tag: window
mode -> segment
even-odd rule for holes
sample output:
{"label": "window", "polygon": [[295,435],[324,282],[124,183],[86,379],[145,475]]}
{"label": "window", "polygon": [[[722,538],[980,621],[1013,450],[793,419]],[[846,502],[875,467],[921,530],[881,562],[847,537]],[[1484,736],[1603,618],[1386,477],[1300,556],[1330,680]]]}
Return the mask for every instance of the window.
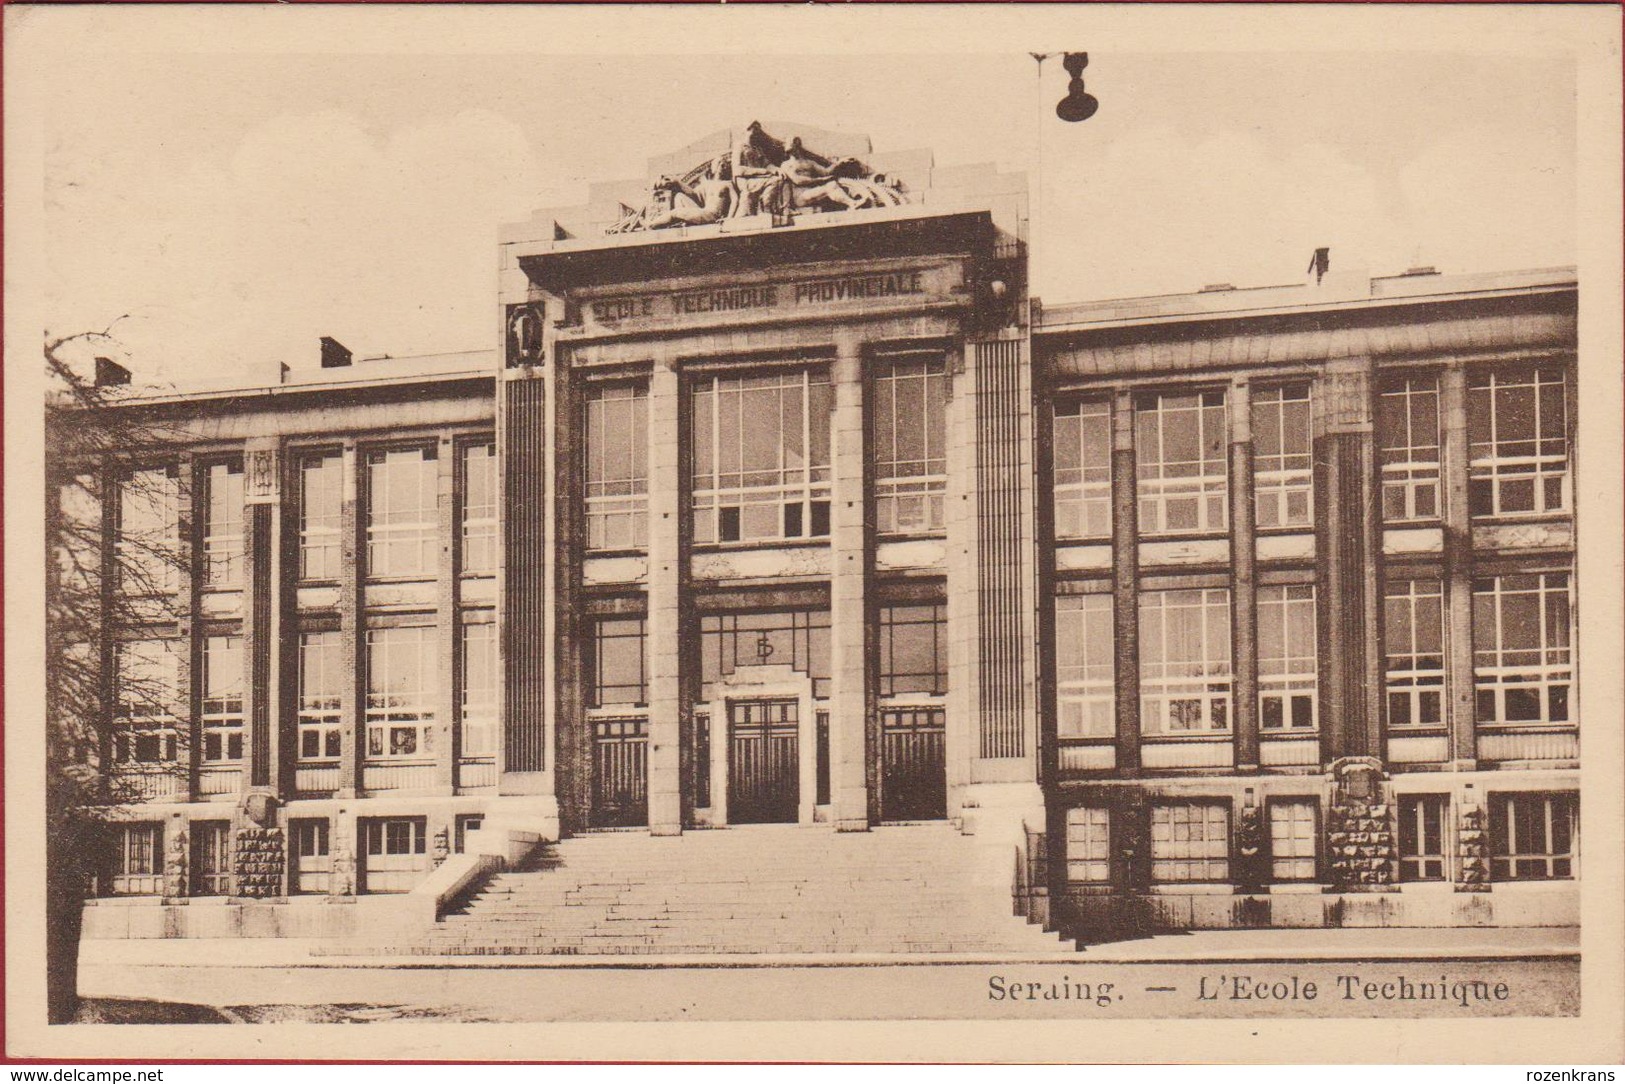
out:
{"label": "window", "polygon": [[1143,593],[1140,605],[1142,729],[1149,734],[1173,735],[1228,730],[1231,683],[1229,594],[1226,589],[1195,589]]}
{"label": "window", "polygon": [[477,831],[482,828],[484,818],[482,814],[460,814],[455,817],[454,828],[454,847],[455,853],[464,853],[466,845],[468,833]]}
{"label": "window", "polygon": [[1437,519],[1440,514],[1439,487],[1441,461],[1438,383],[1435,377],[1413,377],[1396,382],[1382,392],[1377,403],[1377,428],[1381,469],[1384,519],[1391,522]]}
{"label": "window", "polygon": [[831,386],[822,370],[798,370],[766,376],[701,378],[693,393],[693,535],[696,543],[731,542],[828,536],[829,531]]}
{"label": "window", "polygon": [[1443,724],[1444,657],[1442,640],[1443,602],[1439,579],[1401,579],[1388,581],[1385,588],[1384,636],[1386,647],[1386,689],[1389,727],[1395,728],[1438,726]]}
{"label": "window", "polygon": [[1104,594],[1057,597],[1055,634],[1058,693],[1058,738],[1107,738],[1115,735],[1115,676],[1112,596]]}
{"label": "window", "polygon": [[1401,881],[1439,881],[1445,878],[1446,872],[1443,829],[1447,802],[1447,795],[1401,795],[1398,802],[1399,830],[1398,834],[1399,874]]}
{"label": "window", "polygon": [[363,821],[366,853],[371,856],[382,856],[423,855],[426,851],[426,818],[383,818]]}
{"label": "window", "polygon": [[196,896],[224,896],[230,894],[231,852],[231,826],[229,821],[194,821],[191,825],[191,893]]}
{"label": "window", "polygon": [[244,484],[243,469],[240,462],[211,464],[206,470],[203,534],[204,583],[211,587],[239,587],[243,581],[244,551]]}
{"label": "window", "polygon": [[341,534],[343,491],[343,461],[338,453],[306,455],[300,462],[300,577],[306,580],[337,580],[341,572]]}
{"label": "window", "polygon": [[1469,457],[1470,461],[1469,504],[1474,517],[1559,512],[1569,508],[1566,387],[1563,371],[1556,367],[1512,373],[1483,373],[1470,376],[1468,394]]}
{"label": "window", "polygon": [[432,447],[372,451],[367,454],[368,475],[366,524],[368,572],[371,577],[428,577],[434,573],[437,562],[437,481],[436,452]]}
{"label": "window", "polygon": [[1225,460],[1227,437],[1227,412],[1224,392],[1214,391],[1195,394],[1153,394],[1140,397],[1136,404],[1136,451],[1140,529],[1143,534],[1218,532],[1227,528],[1227,476]]}
{"label": "window", "polygon": [[1570,723],[1569,696],[1572,674],[1569,575],[1560,571],[1502,576],[1474,581],[1473,630],[1477,718],[1480,723],[1503,724]]}
{"label": "window", "polygon": [[1104,883],[1110,881],[1110,854],[1109,811],[1102,807],[1074,807],[1066,810],[1066,850],[1067,880],[1076,883]]}
{"label": "window", "polygon": [[1111,416],[1109,403],[1074,403],[1055,406],[1053,437],[1054,448],[1055,532],[1057,538],[1106,538],[1111,533]]}
{"label": "window", "polygon": [[1151,825],[1151,877],[1156,883],[1226,881],[1229,875],[1229,808],[1227,804],[1215,802],[1165,804],[1150,807]]}
{"label": "window", "polygon": [[461,755],[465,757],[491,757],[497,752],[498,688],[497,625],[488,623],[461,625],[461,658],[462,686],[460,711]]}
{"label": "window", "polygon": [[899,361],[882,371],[873,382],[874,403],[872,409],[875,467],[876,528],[880,534],[930,533],[944,530],[944,504],[946,485],[946,407],[948,383],[941,359],[930,361]]}
{"label": "window", "polygon": [[329,820],[322,818],[306,818],[289,820],[291,859],[290,891],[297,893],[324,893],[329,890],[332,863]]}
{"label": "window", "polygon": [[615,385],[590,388],[586,402],[586,469],[585,484],[588,549],[633,549],[647,546],[648,434],[648,395],[643,385]]}
{"label": "window", "polygon": [[1577,796],[1572,794],[1545,793],[1491,794],[1490,803],[1491,876],[1495,880],[1557,879],[1573,876],[1573,846],[1577,815]]}
{"label": "window", "polygon": [[242,760],[244,749],[244,666],[242,639],[238,636],[209,636],[204,643],[204,684],[201,716],[203,743],[202,758],[204,762],[238,762]]}
{"label": "window", "polygon": [[311,858],[326,857],[330,855],[330,822],[326,819],[291,819],[289,823],[291,832],[293,852],[296,858]]}
{"label": "window", "polygon": [[473,575],[494,574],[497,567],[497,532],[498,510],[496,451],[494,443],[480,443],[461,447],[462,471],[461,538],[463,573]]}
{"label": "window", "polygon": [[1261,528],[1308,526],[1312,517],[1311,432],[1309,386],[1305,383],[1257,389],[1252,401],[1252,422],[1254,453],[1256,525]]}
{"label": "window", "polygon": [[112,831],[113,836],[112,865],[109,888],[111,893],[117,895],[152,895],[162,892],[163,868],[162,828],[159,823],[134,823],[113,826]]}
{"label": "window", "polygon": [[436,688],[435,629],[427,627],[401,627],[375,630],[368,632],[367,757],[372,760],[431,756]]}
{"label": "window", "polygon": [[880,613],[880,696],[886,697],[910,693],[942,695],[947,692],[948,673],[947,662],[946,606],[936,605],[882,607]]}
{"label": "window", "polygon": [[114,761],[139,764],[170,763],[177,761],[177,721],[173,711],[179,697],[179,642],[172,640],[140,640],[119,643],[116,657],[117,695],[113,748]]}
{"label": "window", "polygon": [[645,620],[640,617],[603,617],[594,620],[591,641],[590,670],[591,706],[598,707],[616,705],[645,706],[647,702],[647,653]]}
{"label": "window", "polygon": [[300,636],[298,726],[298,759],[304,762],[337,760],[341,754],[341,709],[343,700],[344,672],[341,635],[338,631],[306,632]]}
{"label": "window", "polygon": [[1270,840],[1271,875],[1274,881],[1311,881],[1315,879],[1317,868],[1317,810],[1315,801],[1271,801],[1268,805]]}
{"label": "window", "polygon": [[811,677],[815,698],[828,698],[831,694],[830,620],[828,610],[768,613],[708,614],[701,619],[702,703],[714,699],[717,683],[741,666],[763,665],[788,666]]}
{"label": "window", "polygon": [[1258,621],[1258,671],[1261,725],[1265,730],[1311,732],[1317,727],[1317,655],[1315,593],[1313,585],[1263,586],[1257,589]]}
{"label": "window", "polygon": [[177,590],[179,549],[179,483],[174,469],[157,468],[130,472],[120,482],[118,488],[115,552],[121,587],[126,593],[137,595],[169,594]]}

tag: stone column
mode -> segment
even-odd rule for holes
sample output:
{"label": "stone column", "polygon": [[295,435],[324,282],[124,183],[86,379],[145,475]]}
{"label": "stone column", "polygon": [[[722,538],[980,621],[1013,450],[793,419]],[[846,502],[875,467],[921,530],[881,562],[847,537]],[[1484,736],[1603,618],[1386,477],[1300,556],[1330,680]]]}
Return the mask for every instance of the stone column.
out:
{"label": "stone column", "polygon": [[680,377],[672,361],[656,361],[651,379],[649,402],[648,565],[646,634],[648,646],[648,821],[652,835],[678,835],[683,830],[684,810],[682,781],[683,697],[682,666],[682,588],[684,580],[682,481],[680,471],[681,398]]}
{"label": "stone column", "polygon": [[841,337],[833,370],[834,414],[832,421],[831,598],[831,664],[834,681],[829,744],[833,817],[839,831],[863,831],[869,829],[874,778],[870,720],[869,675],[873,638],[868,617],[866,584],[869,561],[866,431],[864,416],[864,384],[861,343],[854,336]]}
{"label": "stone column", "polygon": [[338,605],[344,674],[349,675],[348,695],[342,697],[340,763],[336,797],[355,798],[360,791],[366,693],[363,632],[360,626],[362,569],[361,510],[359,506],[359,475],[362,468],[355,441],[346,441],[342,449],[341,562]]}
{"label": "stone column", "polygon": [[197,465],[192,457],[182,456],[177,468],[177,568],[176,615],[178,628],[175,715],[179,746],[177,753],[185,778],[184,794],[189,801],[199,800],[202,734],[197,711],[197,692],[202,646],[198,625],[200,598],[196,525],[203,512],[198,502]]}
{"label": "stone column", "polygon": [[1260,761],[1258,700],[1256,542],[1253,447],[1251,428],[1250,386],[1246,378],[1238,378],[1232,382],[1229,398],[1230,436],[1229,512],[1231,520],[1231,576],[1233,696],[1235,763],[1239,771],[1257,770]]}
{"label": "stone column", "polygon": [[1444,543],[1444,647],[1446,658],[1445,716],[1448,726],[1448,767],[1455,771],[1476,771],[1476,704],[1474,681],[1472,613],[1472,547],[1468,489],[1467,387],[1465,370],[1456,364],[1440,373],[1440,412],[1442,427],[1441,491]]}
{"label": "stone column", "polygon": [[243,790],[278,793],[281,773],[277,769],[281,749],[276,724],[280,707],[279,682],[281,646],[278,634],[282,565],[278,531],[280,514],[280,465],[276,439],[251,441],[245,451],[244,469],[245,601],[243,625],[244,633],[246,734]]}
{"label": "stone column", "polygon": [[457,564],[460,553],[456,491],[459,448],[449,435],[442,434],[438,441],[437,458],[437,513],[438,555],[436,583],[436,641],[437,695],[434,707],[436,718],[434,729],[434,785],[437,790],[449,794],[454,790],[454,777],[460,733],[457,723],[459,705],[455,680],[459,630],[457,622]]}
{"label": "stone column", "polygon": [[1141,728],[1140,724],[1137,562],[1138,542],[1133,398],[1127,391],[1116,394],[1112,410],[1112,464],[1113,598],[1115,644],[1116,760],[1118,772],[1129,777],[1139,773],[1140,763]]}

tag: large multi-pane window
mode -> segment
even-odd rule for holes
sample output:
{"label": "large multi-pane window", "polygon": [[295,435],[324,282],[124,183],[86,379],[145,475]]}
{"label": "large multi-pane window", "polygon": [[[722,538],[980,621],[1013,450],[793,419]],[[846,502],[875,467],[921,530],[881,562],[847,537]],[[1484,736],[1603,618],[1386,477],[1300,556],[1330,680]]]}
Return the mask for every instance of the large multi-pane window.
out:
{"label": "large multi-pane window", "polygon": [[1313,585],[1260,586],[1257,593],[1258,623],[1258,676],[1261,726],[1266,730],[1281,732],[1310,732],[1317,726],[1317,655],[1315,593]]}
{"label": "large multi-pane window", "polygon": [[460,518],[462,573],[475,575],[492,574],[497,569],[498,524],[497,464],[495,444],[490,442],[464,445],[461,449],[462,483]]}
{"label": "large multi-pane window", "polygon": [[588,548],[596,550],[641,548],[647,546],[648,445],[648,397],[645,385],[599,385],[588,390],[585,405],[586,450],[585,461],[585,496]]}
{"label": "large multi-pane window", "polygon": [[832,689],[831,666],[830,616],[827,610],[802,610],[785,612],[719,614],[701,618],[701,701],[713,700],[720,680],[734,673],[741,666],[763,665],[788,666],[810,677],[815,698],[827,698]]}
{"label": "large multi-pane window", "polygon": [[1474,373],[1469,378],[1468,397],[1469,465],[1469,504],[1473,516],[1492,516],[1557,512],[1570,508],[1565,372],[1558,366],[1519,371]]}
{"label": "large multi-pane window", "polygon": [[1227,880],[1229,876],[1229,804],[1220,802],[1190,802],[1151,806],[1150,811],[1151,878],[1157,882],[1206,882]]}
{"label": "large multi-pane window", "polygon": [[1440,512],[1439,489],[1441,462],[1438,379],[1430,376],[1399,379],[1386,387],[1379,397],[1377,407],[1377,437],[1381,470],[1384,519],[1391,522],[1438,519]]}
{"label": "large multi-pane window", "polygon": [[1401,881],[1436,881],[1445,879],[1446,865],[1444,841],[1444,826],[1448,797],[1442,794],[1401,795],[1398,804],[1398,839],[1399,873]]}
{"label": "large multi-pane window", "polygon": [[1111,406],[1104,402],[1070,402],[1056,405],[1054,412],[1053,436],[1054,454],[1054,500],[1055,534],[1057,538],[1105,538],[1111,532]]}
{"label": "large multi-pane window", "polygon": [[209,636],[203,644],[204,680],[201,717],[203,744],[202,760],[206,762],[237,762],[244,757],[244,659],[241,636]]}
{"label": "large multi-pane window", "polygon": [[178,582],[179,527],[179,484],[177,475],[172,469],[154,468],[130,472],[119,481],[116,511],[115,553],[121,588],[127,593],[137,595],[165,594],[176,590]]}
{"label": "large multi-pane window", "polygon": [[1056,646],[1058,738],[1106,738],[1115,733],[1114,647],[1112,597],[1106,593],[1057,597],[1055,604],[1055,642]]}
{"label": "large multi-pane window", "polygon": [[300,461],[300,577],[307,580],[333,580],[339,578],[341,570],[341,534],[343,494],[343,460],[337,452],[306,455]]}
{"label": "large multi-pane window", "polygon": [[934,360],[897,360],[874,379],[872,408],[876,525],[881,534],[907,534],[943,531],[946,482],[946,418],[947,378],[941,357]]}
{"label": "large multi-pane window", "polygon": [[116,653],[116,697],[112,755],[117,762],[143,764],[175,762],[177,758],[177,721],[174,710],[179,698],[179,641],[150,639],[119,643]]}
{"label": "large multi-pane window", "polygon": [[368,474],[366,520],[368,574],[374,577],[425,577],[434,574],[438,557],[436,448],[426,447],[372,450],[366,456]]}
{"label": "large multi-pane window", "polygon": [[407,758],[430,755],[435,718],[436,674],[435,628],[414,626],[371,630],[367,635],[367,706],[366,711],[367,755],[369,759]]}
{"label": "large multi-pane window", "polygon": [[1444,669],[1443,640],[1443,601],[1440,581],[1434,578],[1392,579],[1385,584],[1385,606],[1383,632],[1385,641],[1387,721],[1390,728],[1442,726]]}
{"label": "large multi-pane window", "polygon": [[642,617],[599,617],[592,621],[589,658],[591,705],[595,707],[618,706],[644,706],[648,703],[646,623]]}
{"label": "large multi-pane window", "polygon": [[768,375],[703,377],[694,384],[692,402],[694,540],[701,543],[827,537],[830,520],[830,446],[832,390],[825,370],[797,369]]}
{"label": "large multi-pane window", "polygon": [[1256,525],[1261,528],[1308,526],[1312,517],[1311,443],[1310,395],[1307,382],[1256,389],[1252,401],[1252,425],[1254,452]]}
{"label": "large multi-pane window", "polygon": [[341,754],[341,711],[345,684],[341,634],[337,631],[304,632],[300,637],[298,719],[298,759],[305,762],[337,760]]}
{"label": "large multi-pane window", "polygon": [[1227,527],[1227,476],[1225,452],[1228,437],[1226,399],[1222,390],[1183,394],[1166,393],[1142,395],[1136,402],[1136,453],[1140,528],[1143,534],[1218,532]]}
{"label": "large multi-pane window", "polygon": [[209,465],[205,471],[205,498],[203,521],[203,561],[204,583],[212,587],[233,587],[242,583],[245,554],[244,543],[244,484],[243,469],[240,462],[220,462]]}
{"label": "large multi-pane window", "polygon": [[1110,880],[1110,850],[1109,811],[1103,807],[1073,807],[1066,810],[1066,863],[1068,880],[1077,883],[1104,883]]}
{"label": "large multi-pane window", "polygon": [[1274,881],[1308,881],[1316,878],[1318,831],[1315,801],[1310,800],[1275,800],[1268,803],[1271,873]]}
{"label": "large multi-pane window", "polygon": [[938,604],[883,607],[880,612],[880,636],[879,695],[922,694],[942,695],[946,693],[948,680],[946,606]]}
{"label": "large multi-pane window", "polygon": [[1488,801],[1491,851],[1491,877],[1496,880],[1559,879],[1573,876],[1574,840],[1577,824],[1577,796],[1571,793],[1531,793],[1493,793]]}
{"label": "large multi-pane window", "polygon": [[462,679],[460,705],[461,755],[465,757],[493,756],[497,750],[498,692],[497,626],[493,623],[461,625],[460,659]]}
{"label": "large multi-pane window", "polygon": [[1175,735],[1228,730],[1232,681],[1229,594],[1225,588],[1143,592],[1140,602],[1141,712],[1143,732],[1156,735]]}
{"label": "large multi-pane window", "polygon": [[1570,692],[1573,674],[1570,585],[1568,572],[1536,572],[1474,580],[1473,627],[1477,719],[1481,723],[1506,724],[1570,723]]}

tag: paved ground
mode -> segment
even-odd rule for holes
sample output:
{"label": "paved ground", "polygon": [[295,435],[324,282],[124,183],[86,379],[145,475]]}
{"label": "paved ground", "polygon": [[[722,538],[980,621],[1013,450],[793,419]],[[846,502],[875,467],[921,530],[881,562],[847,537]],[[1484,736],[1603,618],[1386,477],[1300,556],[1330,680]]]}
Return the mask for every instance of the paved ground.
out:
{"label": "paved ground", "polygon": [[1012,1019],[1276,1016],[1363,1017],[1569,1015],[1578,1011],[1578,938],[1573,929],[1527,930],[1403,930],[1211,931],[1091,947],[1070,960],[994,961],[904,959],[824,960],[741,957],[707,959],[492,957],[443,958],[309,957],[308,944],[281,940],[88,942],[81,960],[81,990],[86,997],[153,1000],[217,1008],[227,1020],[381,1020],[410,1018],[497,1021],[880,1019]]}

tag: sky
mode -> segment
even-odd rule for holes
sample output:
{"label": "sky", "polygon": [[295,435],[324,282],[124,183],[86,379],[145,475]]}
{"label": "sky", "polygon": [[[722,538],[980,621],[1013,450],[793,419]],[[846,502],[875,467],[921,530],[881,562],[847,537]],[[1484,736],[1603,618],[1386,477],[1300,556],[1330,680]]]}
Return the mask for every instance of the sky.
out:
{"label": "sky", "polygon": [[109,34],[60,52],[39,91],[45,261],[39,286],[48,334],[113,327],[121,355],[146,378],[175,382],[274,382],[277,363],[314,367],[319,335],[333,335],[363,357],[494,348],[497,228],[544,207],[584,203],[589,182],[644,176],[646,160],[759,117],[869,135],[876,151],[931,148],[939,165],[989,161],[1027,173],[1036,193],[1033,292],[1052,303],[1300,281],[1313,249],[1330,245],[1335,267],[1390,274],[1425,264],[1449,273],[1572,264],[1576,248],[1576,76],[1573,58],[1551,48],[1509,56],[1503,43],[1477,51],[1470,34],[1441,54],[1406,39],[1314,33],[1289,50],[1166,34],[1120,42],[1080,24],[1038,42],[1090,49],[1086,81],[1101,110],[1085,124],[1067,125],[1052,112],[1066,85],[1056,57],[1039,66],[1018,41],[954,41],[952,52],[898,51],[899,38],[854,36],[803,53],[781,39],[770,52],[681,23],[651,46],[615,53],[613,34],[579,47],[541,33],[516,44],[475,10],[416,35],[409,48],[309,34],[246,50],[221,8],[198,8],[190,37],[120,46]]}

